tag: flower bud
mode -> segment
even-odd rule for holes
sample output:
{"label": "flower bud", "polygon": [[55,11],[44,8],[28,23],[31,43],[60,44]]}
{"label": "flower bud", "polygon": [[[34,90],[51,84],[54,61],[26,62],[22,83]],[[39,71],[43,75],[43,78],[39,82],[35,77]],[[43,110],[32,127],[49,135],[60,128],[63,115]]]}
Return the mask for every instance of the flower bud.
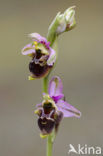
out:
{"label": "flower bud", "polygon": [[66,21],[67,25],[66,26],[66,31],[68,31],[72,29],[72,27],[73,29],[76,24],[75,17],[75,9],[74,11],[75,6],[74,6],[72,7],[71,7],[64,12],[64,14]]}
{"label": "flower bud", "polygon": [[75,6],[69,8],[62,14],[58,14],[58,16],[57,16],[59,24],[56,31],[58,35],[66,31],[68,31],[72,29],[76,24],[75,17],[74,18],[75,14],[75,9],[74,11]]}

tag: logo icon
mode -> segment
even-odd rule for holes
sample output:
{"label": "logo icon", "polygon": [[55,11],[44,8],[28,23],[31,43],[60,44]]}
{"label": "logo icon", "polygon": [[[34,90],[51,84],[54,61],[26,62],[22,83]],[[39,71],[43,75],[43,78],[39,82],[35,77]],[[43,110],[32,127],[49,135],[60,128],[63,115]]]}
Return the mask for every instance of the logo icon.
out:
{"label": "logo icon", "polygon": [[69,144],[69,149],[68,154],[74,153],[78,155],[88,155],[86,154],[91,155],[101,155],[102,153],[102,148],[98,146],[94,147],[92,146],[90,147],[89,145],[88,147],[86,143],[84,146],[82,146],[79,144],[78,144],[76,149],[72,144]]}
{"label": "logo icon", "polygon": [[78,153],[75,149],[71,143],[70,146],[69,144],[70,148],[68,152],[68,154],[73,153],[79,154]]}

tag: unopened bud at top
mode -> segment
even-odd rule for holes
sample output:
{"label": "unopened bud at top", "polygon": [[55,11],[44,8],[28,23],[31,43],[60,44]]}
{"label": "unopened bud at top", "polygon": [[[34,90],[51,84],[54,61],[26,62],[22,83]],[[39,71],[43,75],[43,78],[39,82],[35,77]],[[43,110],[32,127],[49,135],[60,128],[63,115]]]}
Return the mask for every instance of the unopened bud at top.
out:
{"label": "unopened bud at top", "polygon": [[76,24],[75,17],[75,9],[74,11],[75,6],[69,8],[62,14],[59,13],[57,19],[58,17],[59,26],[57,27],[57,31],[56,31],[58,35],[66,31],[68,31],[72,29],[72,27],[73,29]]}

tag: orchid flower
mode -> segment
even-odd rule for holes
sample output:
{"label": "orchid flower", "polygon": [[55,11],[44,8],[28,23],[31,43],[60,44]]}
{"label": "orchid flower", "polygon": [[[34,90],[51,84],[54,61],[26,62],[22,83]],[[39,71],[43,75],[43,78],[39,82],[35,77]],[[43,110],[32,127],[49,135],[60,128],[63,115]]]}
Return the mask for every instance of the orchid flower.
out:
{"label": "orchid flower", "polygon": [[69,104],[69,103],[64,100],[64,95],[62,91],[63,91],[63,86],[62,82],[60,78],[56,76],[54,76],[49,83],[49,87],[48,92],[50,94],[43,94],[43,101],[42,103],[37,105],[37,110],[34,112],[39,115],[38,124],[39,127],[43,135],[46,135],[51,133],[53,129],[57,130],[60,122],[63,119],[61,118],[70,117],[75,117],[80,118],[81,114],[79,110],[78,110],[73,106]]}
{"label": "orchid flower", "polygon": [[30,79],[37,78],[45,77],[49,72],[50,70],[53,66],[56,60],[56,54],[54,50],[50,47],[50,42],[48,42],[46,38],[42,37],[40,34],[36,33],[33,33],[29,35],[31,37],[32,41],[32,43],[26,45],[22,50],[22,54],[25,55],[31,56],[32,59],[29,64],[29,69],[32,75],[31,75]]}

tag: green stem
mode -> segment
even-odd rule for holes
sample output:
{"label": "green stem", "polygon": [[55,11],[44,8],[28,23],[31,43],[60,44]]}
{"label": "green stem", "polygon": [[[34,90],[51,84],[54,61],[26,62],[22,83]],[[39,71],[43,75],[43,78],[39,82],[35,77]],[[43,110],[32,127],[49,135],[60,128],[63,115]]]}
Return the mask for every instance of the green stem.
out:
{"label": "green stem", "polygon": [[43,80],[43,91],[44,93],[48,93],[48,79],[49,75],[47,75]]}
{"label": "green stem", "polygon": [[[53,140],[54,142],[55,136],[55,132],[54,132],[48,136],[47,141],[47,156],[52,156]],[[48,86],[49,76],[51,72],[43,79],[43,92],[48,94]],[[57,37],[55,37],[54,49],[56,52],[56,54],[58,50],[56,49],[58,49],[57,46]]]}
{"label": "green stem", "polygon": [[47,156],[52,156],[52,150],[53,146],[52,135],[49,135],[47,141]]}
{"label": "green stem", "polygon": [[[56,30],[58,26],[58,18],[57,18],[59,14],[58,13],[56,17],[50,26],[48,32],[47,39],[50,43],[50,46],[53,47],[57,54],[57,37]],[[55,137],[55,133],[53,132],[48,136],[47,141],[47,156],[52,156],[52,154],[53,142]],[[48,94],[48,84],[50,72],[43,80],[43,92]]]}

